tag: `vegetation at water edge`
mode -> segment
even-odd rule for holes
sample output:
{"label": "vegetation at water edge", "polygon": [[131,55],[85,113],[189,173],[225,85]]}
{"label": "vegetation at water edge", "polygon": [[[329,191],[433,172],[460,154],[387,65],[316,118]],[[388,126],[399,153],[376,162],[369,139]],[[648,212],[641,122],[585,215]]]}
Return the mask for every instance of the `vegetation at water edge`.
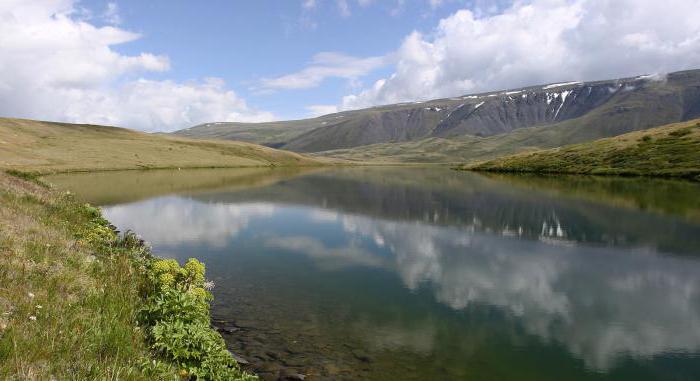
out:
{"label": "vegetation at water edge", "polygon": [[614,175],[670,177],[679,177],[700,180],[700,121],[696,119],[690,122],[678,123],[647,130],[630,133],[611,138],[597,140],[592,142],[566,146],[559,148],[509,156],[504,157],[474,165],[464,165],[458,169],[500,172],[566,173],[575,174]]}
{"label": "vegetation at water edge", "polygon": [[31,175],[13,176],[0,172],[0,379],[64,379],[175,380],[179,379],[252,380],[257,378],[242,371],[226,348],[222,338],[209,326],[209,304],[212,298],[204,277],[204,265],[193,258],[181,267],[174,261],[153,257],[149,248],[133,234],[118,235],[97,208],[77,202],[69,192],[58,192],[36,182]]}

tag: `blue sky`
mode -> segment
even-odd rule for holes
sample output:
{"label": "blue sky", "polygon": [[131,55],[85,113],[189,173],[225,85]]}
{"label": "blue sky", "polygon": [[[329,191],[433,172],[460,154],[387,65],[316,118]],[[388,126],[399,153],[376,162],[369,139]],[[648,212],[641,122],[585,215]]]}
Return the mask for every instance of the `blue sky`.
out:
{"label": "blue sky", "polygon": [[700,0],[411,0],[250,0],[246,1],[124,0],[2,0],[0,8],[0,88],[0,116],[122,126],[147,131],[171,131],[207,122],[226,121],[257,122],[300,118],[391,103],[424,100],[563,81],[603,79],[700,68]]}
{"label": "blue sky", "polygon": [[[305,117],[308,113],[305,107],[314,104],[333,103],[354,89],[347,79],[328,78],[319,87],[290,91],[255,91],[256,85],[261,78],[276,77],[303,69],[315,54],[321,52],[337,52],[356,57],[381,56],[396,48],[407,35],[414,30],[430,31],[438,21],[464,6],[475,6],[466,2],[452,1],[433,7],[429,1],[408,1],[402,4],[392,1],[381,1],[363,6],[355,2],[348,2],[350,15],[344,14],[335,1],[318,0],[314,9],[305,8],[302,1],[226,1],[222,0],[202,2],[190,1],[155,0],[147,1],[128,0],[117,2],[120,20],[119,27],[140,33],[140,39],[114,47],[116,51],[131,55],[145,51],[169,56],[172,67],[167,73],[148,75],[157,78],[171,78],[182,81],[206,77],[219,77],[257,108],[274,111],[275,115],[283,119]],[[385,66],[372,71],[362,78],[362,83],[370,83],[390,74],[392,68]],[[102,12],[111,1],[91,0],[81,4],[96,14]]]}

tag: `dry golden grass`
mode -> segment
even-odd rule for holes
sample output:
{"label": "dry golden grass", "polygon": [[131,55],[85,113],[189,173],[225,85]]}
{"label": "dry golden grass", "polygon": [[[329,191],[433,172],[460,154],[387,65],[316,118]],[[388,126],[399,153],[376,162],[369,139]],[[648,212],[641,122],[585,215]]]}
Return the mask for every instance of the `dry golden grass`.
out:
{"label": "dry golden grass", "polygon": [[243,142],[198,140],[164,135],[150,134],[114,127],[47,122],[20,119],[0,118],[0,168],[42,173],[80,171],[161,168],[190,168],[321,165],[322,161],[297,154]]}

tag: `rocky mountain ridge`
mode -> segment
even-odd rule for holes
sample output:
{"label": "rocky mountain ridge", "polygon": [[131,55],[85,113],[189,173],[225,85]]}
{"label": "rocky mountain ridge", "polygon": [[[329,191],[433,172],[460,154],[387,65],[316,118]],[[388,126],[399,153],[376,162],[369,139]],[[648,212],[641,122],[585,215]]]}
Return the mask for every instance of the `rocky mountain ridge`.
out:
{"label": "rocky mountain ridge", "polygon": [[404,103],[343,112],[305,120],[256,124],[248,123],[210,123],[175,132],[184,136],[244,140],[298,152],[318,152],[359,147],[372,144],[416,141],[427,138],[484,137],[510,133],[521,128],[552,126],[565,123],[567,129],[592,129],[591,138],[604,137],[700,117],[700,69],[660,75],[646,75],[620,79],[589,82],[570,82],[483,93],[429,101]]}

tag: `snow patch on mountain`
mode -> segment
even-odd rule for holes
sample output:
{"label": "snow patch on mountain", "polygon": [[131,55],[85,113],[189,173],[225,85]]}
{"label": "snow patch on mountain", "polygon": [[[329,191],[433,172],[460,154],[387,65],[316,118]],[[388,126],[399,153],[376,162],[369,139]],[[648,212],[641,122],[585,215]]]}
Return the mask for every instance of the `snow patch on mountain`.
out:
{"label": "snow patch on mountain", "polygon": [[573,82],[567,82],[551,84],[543,87],[541,88],[544,90],[560,87],[579,84],[583,83],[579,81],[575,81]]}

